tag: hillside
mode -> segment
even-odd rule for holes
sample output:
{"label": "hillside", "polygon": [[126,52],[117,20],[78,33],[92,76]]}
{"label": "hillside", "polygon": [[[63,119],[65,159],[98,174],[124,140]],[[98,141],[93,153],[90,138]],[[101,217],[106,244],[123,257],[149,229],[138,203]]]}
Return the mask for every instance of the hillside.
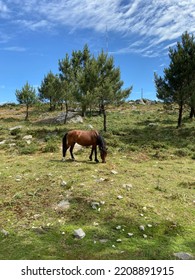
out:
{"label": "hillside", "polygon": [[[195,254],[194,231],[195,200],[194,196],[195,188],[195,121],[189,121],[187,111],[183,127],[176,130],[177,120],[177,108],[164,108],[162,104],[126,104],[118,108],[110,108],[107,117],[108,124],[106,133],[101,132],[106,141],[108,149],[107,164],[87,161],[90,153],[90,148],[82,148],[75,152],[76,161],[71,161],[69,151],[65,162],[61,162],[61,138],[70,129],[89,129],[90,126],[102,132],[103,120],[101,116],[85,117],[82,123],[69,123],[65,125],[51,120],[56,119],[62,112],[48,112],[45,107],[35,107],[31,108],[28,122],[24,121],[25,113],[25,106],[0,106],[0,113],[0,259],[176,259],[179,252],[187,252],[192,259]],[[74,237],[75,230],[80,228],[85,232],[85,237],[81,239]]]}

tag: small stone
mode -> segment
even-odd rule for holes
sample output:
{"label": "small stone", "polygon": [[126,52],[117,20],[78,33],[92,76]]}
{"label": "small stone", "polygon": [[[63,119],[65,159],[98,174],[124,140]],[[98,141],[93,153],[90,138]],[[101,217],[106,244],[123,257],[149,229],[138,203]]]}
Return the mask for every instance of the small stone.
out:
{"label": "small stone", "polygon": [[120,200],[123,199],[123,196],[120,195],[116,198]]}
{"label": "small stone", "polygon": [[92,224],[95,226],[99,226],[99,223],[95,222]]}
{"label": "small stone", "polygon": [[128,237],[131,237],[135,234],[132,233],[128,233]]}
{"label": "small stone", "polygon": [[80,228],[76,230],[74,230],[74,236],[79,239],[83,239],[86,235],[84,231]]}
{"label": "small stone", "polygon": [[100,178],[95,181],[98,183],[105,181],[107,179],[101,178]]}
{"label": "small stone", "polygon": [[15,182],[20,182],[22,178],[22,176],[20,175],[16,175],[15,180],[17,181]]}
{"label": "small stone", "polygon": [[31,140],[33,138],[32,135],[27,135],[23,137],[23,140]]}
{"label": "small stone", "polygon": [[147,207],[143,206],[145,207],[142,208],[144,212],[147,211]]}
{"label": "small stone", "polygon": [[145,230],[145,227],[142,225],[141,226],[140,224],[139,229],[143,231]]}
{"label": "small stone", "polygon": [[145,234],[142,235],[144,236],[142,237],[147,238],[147,235]]}
{"label": "small stone", "polygon": [[67,200],[64,200],[60,201],[55,209],[57,212],[60,212],[65,210],[69,208],[70,206],[70,202]]}
{"label": "small stone", "polygon": [[146,225],[150,228],[153,226],[150,224]]}
{"label": "small stone", "polygon": [[115,175],[119,173],[118,172],[114,170],[111,170],[111,173]]}
{"label": "small stone", "polygon": [[123,188],[124,188],[129,191],[130,190],[131,190],[133,186],[131,185],[133,184],[123,184]]}
{"label": "small stone", "polygon": [[92,202],[91,205],[92,209],[96,210],[101,209],[99,208],[100,204],[99,202],[98,202]]}
{"label": "small stone", "polygon": [[108,239],[100,239],[99,242],[103,244],[103,243],[107,243],[108,241]]}
{"label": "small stone", "polygon": [[115,228],[118,230],[122,229],[121,228],[121,226],[119,225]]}
{"label": "small stone", "polygon": [[116,241],[117,243],[121,243],[123,241],[121,239],[117,239]]}
{"label": "small stone", "polygon": [[9,232],[3,229],[2,228],[1,232],[4,236],[8,236],[9,234]]}
{"label": "small stone", "polygon": [[62,235],[65,235],[65,232],[62,232]]}
{"label": "small stone", "polygon": [[194,258],[191,254],[184,252],[177,252],[179,253],[174,253],[174,256],[181,260],[192,260]]}
{"label": "small stone", "polygon": [[61,186],[66,186],[67,184],[67,182],[63,180],[62,182],[61,180]]}

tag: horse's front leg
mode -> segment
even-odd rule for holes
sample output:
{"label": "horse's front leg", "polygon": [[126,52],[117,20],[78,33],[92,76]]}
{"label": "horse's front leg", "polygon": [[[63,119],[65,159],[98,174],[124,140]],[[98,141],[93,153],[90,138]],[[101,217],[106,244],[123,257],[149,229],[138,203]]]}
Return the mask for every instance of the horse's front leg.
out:
{"label": "horse's front leg", "polygon": [[93,149],[94,151],[93,145],[91,151],[89,158],[91,162],[92,161]]}
{"label": "horse's front leg", "polygon": [[95,155],[95,160],[97,164],[99,161],[97,158],[97,146],[94,147]]}
{"label": "horse's front leg", "polygon": [[75,143],[72,145],[71,144],[70,151],[70,152],[72,160],[75,160],[73,153],[73,150]]}

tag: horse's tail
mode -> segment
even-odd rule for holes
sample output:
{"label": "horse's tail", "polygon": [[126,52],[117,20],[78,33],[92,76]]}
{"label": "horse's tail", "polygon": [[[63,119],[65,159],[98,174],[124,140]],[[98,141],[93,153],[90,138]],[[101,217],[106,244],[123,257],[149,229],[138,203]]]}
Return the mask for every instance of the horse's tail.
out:
{"label": "horse's tail", "polygon": [[62,141],[62,149],[63,159],[65,157],[67,148],[67,137],[68,133],[66,133],[63,138]]}

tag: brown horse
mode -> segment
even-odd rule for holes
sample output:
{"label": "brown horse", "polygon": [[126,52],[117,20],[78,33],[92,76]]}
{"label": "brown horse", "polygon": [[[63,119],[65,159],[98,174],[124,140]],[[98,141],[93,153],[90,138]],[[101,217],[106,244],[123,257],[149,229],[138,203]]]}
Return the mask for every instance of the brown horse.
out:
{"label": "brown horse", "polygon": [[99,146],[100,154],[103,163],[106,163],[105,159],[107,155],[107,151],[105,142],[102,136],[95,130],[83,131],[85,130],[71,130],[64,135],[62,142],[63,160],[65,159],[67,149],[70,147],[70,153],[73,160],[75,159],[73,154],[73,150],[75,143],[77,143],[83,146],[92,146],[91,154],[90,154],[89,158],[92,162],[92,156],[94,151],[95,153],[95,162],[99,162],[97,158],[97,146]]}

